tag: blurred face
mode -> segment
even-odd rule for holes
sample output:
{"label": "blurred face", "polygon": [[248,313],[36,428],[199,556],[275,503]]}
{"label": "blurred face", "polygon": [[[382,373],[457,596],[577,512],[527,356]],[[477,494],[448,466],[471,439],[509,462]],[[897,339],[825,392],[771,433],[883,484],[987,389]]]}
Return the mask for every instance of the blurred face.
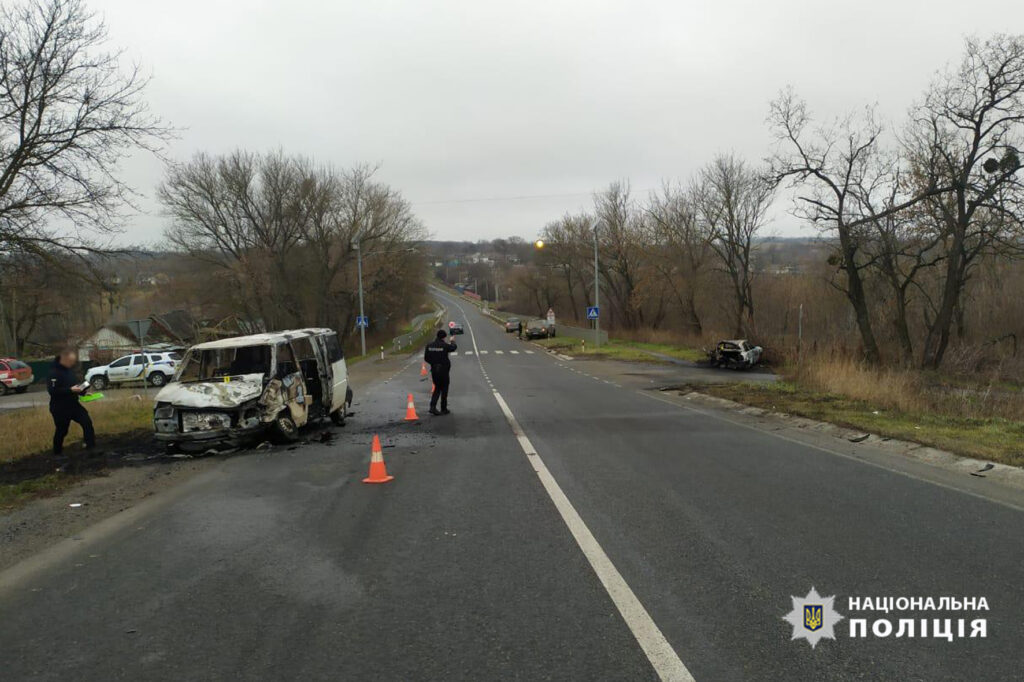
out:
{"label": "blurred face", "polygon": [[73,351],[66,351],[60,354],[60,364],[67,368],[72,368],[77,362],[77,353]]}

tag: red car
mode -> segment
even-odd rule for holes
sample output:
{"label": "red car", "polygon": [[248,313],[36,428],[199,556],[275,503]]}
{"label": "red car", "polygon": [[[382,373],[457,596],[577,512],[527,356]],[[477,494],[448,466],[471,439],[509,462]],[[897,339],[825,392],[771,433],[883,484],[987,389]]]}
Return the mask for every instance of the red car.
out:
{"label": "red car", "polygon": [[18,360],[11,358],[0,358],[0,397],[11,392],[24,393],[32,383],[35,380],[30,366]]}

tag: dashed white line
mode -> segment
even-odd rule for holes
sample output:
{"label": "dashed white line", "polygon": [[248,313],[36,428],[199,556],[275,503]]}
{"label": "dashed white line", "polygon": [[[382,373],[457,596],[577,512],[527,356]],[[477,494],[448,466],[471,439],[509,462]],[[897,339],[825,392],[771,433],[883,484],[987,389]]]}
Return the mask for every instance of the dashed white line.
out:
{"label": "dashed white line", "polygon": [[509,353],[512,354],[517,354],[520,352],[516,350],[510,350]]}
{"label": "dashed white line", "polygon": [[527,354],[534,354],[534,351],[530,350],[525,350],[524,352]]}
{"label": "dashed white line", "polygon": [[489,352],[486,350],[480,350],[482,351],[478,351],[478,355],[481,355],[486,354]]}
{"label": "dashed white line", "polygon": [[498,355],[500,355],[504,353],[504,351],[500,350],[495,350],[494,353]]}

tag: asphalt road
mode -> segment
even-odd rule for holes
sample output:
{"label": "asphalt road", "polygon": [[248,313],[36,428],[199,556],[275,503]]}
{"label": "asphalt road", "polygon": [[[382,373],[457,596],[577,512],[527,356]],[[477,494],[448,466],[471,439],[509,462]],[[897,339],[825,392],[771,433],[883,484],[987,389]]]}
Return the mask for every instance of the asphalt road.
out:
{"label": "asphalt road", "polygon": [[[469,304],[446,298],[455,318],[467,322],[452,372],[451,416],[427,416],[427,386],[415,360],[389,381],[357,389],[357,412],[333,442],[245,455],[0,576],[0,678],[15,680],[493,680],[638,680],[653,679],[742,680],[1021,680],[1024,600],[1024,496],[987,496],[982,478],[960,483],[919,463],[863,461],[711,413],[682,407],[659,395],[653,373],[602,374],[600,363],[561,360],[506,334]],[[987,638],[850,638],[847,619],[813,649],[782,618],[813,586],[849,619],[848,596],[986,597]],[[392,484],[362,485],[373,434],[380,434]],[[423,421],[402,422],[409,391]],[[913,618],[951,615],[919,612]]]}

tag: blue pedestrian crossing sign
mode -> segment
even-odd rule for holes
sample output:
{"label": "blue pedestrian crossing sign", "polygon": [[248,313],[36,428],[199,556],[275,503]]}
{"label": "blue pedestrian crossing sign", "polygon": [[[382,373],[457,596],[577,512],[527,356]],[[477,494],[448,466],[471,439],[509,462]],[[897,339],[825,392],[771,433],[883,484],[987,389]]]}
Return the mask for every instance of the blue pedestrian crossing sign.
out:
{"label": "blue pedestrian crossing sign", "polygon": [[368,328],[369,325],[368,320],[368,316],[357,316],[356,323],[356,328]]}
{"label": "blue pedestrian crossing sign", "polygon": [[599,306],[588,306],[587,309],[587,320],[595,320],[599,318]]}

